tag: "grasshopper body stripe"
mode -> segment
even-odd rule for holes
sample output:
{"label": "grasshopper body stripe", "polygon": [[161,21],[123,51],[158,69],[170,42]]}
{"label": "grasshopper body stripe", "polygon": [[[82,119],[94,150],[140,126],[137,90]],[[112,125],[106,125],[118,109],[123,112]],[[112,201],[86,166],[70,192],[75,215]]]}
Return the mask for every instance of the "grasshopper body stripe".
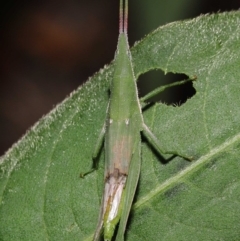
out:
{"label": "grasshopper body stripe", "polygon": [[[110,88],[110,98],[107,115],[106,122],[98,139],[97,148],[95,148],[94,155],[96,157],[104,136],[105,160],[105,183],[98,223],[94,236],[94,241],[100,240],[103,231],[104,241],[110,241],[114,235],[115,227],[119,224],[116,241],[123,241],[128,218],[139,178],[141,163],[141,131],[147,139],[158,152],[169,154],[178,155],[186,159],[191,159],[184,155],[180,154],[176,150],[167,151],[162,148],[158,140],[144,123],[133,69],[131,53],[129,47],[127,35],[128,7],[128,0],[125,1],[125,5],[123,8],[123,0],[120,0],[119,37],[114,62],[114,70],[113,77]],[[105,136],[103,135],[105,129]],[[184,84],[186,81],[182,81]]]}
{"label": "grasshopper body stripe", "polygon": [[[104,236],[104,240],[111,240],[114,233],[114,230],[121,216],[122,206],[125,202],[125,195],[123,195],[128,175],[131,160],[134,154],[134,150],[138,147],[140,140],[140,132],[143,124],[141,109],[138,97],[136,82],[133,70],[127,35],[127,1],[125,4],[125,10],[123,14],[123,4],[120,0],[120,25],[117,49],[115,55],[113,80],[112,81],[110,91],[110,100],[106,125],[105,142],[105,185],[102,203],[102,210],[100,214],[98,226],[93,240],[98,240],[103,226]],[[137,187],[138,176],[136,182],[134,189]],[[127,206],[131,206],[130,202]]]}

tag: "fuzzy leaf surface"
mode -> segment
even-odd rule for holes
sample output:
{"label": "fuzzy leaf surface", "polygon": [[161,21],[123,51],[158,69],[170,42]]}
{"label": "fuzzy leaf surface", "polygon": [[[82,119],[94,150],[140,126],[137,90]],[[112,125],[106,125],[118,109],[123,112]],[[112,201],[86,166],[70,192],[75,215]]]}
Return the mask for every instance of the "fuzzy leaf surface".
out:
{"label": "fuzzy leaf surface", "polygon": [[[165,149],[177,151],[185,155],[195,157],[192,163],[177,157],[168,162],[154,152],[147,141],[142,141],[142,163],[140,179],[126,234],[126,241],[155,240],[167,241],[184,240],[238,240],[240,235],[239,223],[240,217],[240,147],[240,97],[240,11],[219,14],[202,16],[192,20],[172,23],[159,28],[147,36],[132,48],[133,61],[136,77],[152,69],[161,69],[165,72],[183,73],[189,76],[197,76],[197,81],[193,83],[197,93],[182,106],[174,107],[159,103],[143,112],[145,122],[159,139]],[[99,156],[100,162],[99,170],[80,180],[79,173],[91,169],[91,156],[106,116],[106,110],[109,98],[109,88],[113,70],[111,64],[97,73],[84,85],[74,92],[64,101],[32,127],[25,136],[10,149],[0,160],[0,240],[8,241],[57,240],[90,240],[96,227],[101,200],[103,185],[104,150]]]}

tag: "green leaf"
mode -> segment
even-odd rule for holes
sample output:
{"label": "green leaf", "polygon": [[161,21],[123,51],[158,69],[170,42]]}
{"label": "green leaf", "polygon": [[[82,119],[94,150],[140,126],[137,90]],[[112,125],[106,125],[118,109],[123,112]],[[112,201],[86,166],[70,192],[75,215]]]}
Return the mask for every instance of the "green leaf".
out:
{"label": "green leaf", "polygon": [[[142,164],[140,180],[126,234],[126,240],[185,240],[238,240],[240,235],[239,223],[240,217],[240,163],[238,159],[240,152],[240,113],[239,109],[240,77],[240,11],[204,16],[191,20],[169,24],[156,30],[132,48],[133,59],[136,76],[153,69],[161,69],[165,72],[183,73],[189,76],[197,75],[197,81],[193,83],[197,94],[180,107],[172,107],[159,103],[144,111],[144,120],[160,140],[165,149],[178,151],[185,155],[194,157],[194,161],[190,163],[177,157],[167,162],[157,155],[146,142],[142,142]],[[40,121],[0,159],[1,170],[0,183],[0,240],[30,240],[91,240],[97,222],[103,186],[103,178],[104,152],[100,153],[100,169],[80,180],[79,174],[90,169],[92,164],[91,155],[106,116],[106,111],[109,95],[108,89],[112,74],[111,65],[98,72],[91,79]]]}

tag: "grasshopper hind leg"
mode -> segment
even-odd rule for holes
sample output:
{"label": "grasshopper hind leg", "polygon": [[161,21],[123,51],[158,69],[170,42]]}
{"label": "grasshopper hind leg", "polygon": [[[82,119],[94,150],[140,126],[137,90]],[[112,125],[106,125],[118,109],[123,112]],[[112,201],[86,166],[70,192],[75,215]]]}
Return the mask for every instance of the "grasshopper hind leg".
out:
{"label": "grasshopper hind leg", "polygon": [[159,153],[164,154],[170,154],[181,157],[187,160],[187,161],[191,161],[194,159],[191,157],[189,157],[182,154],[176,151],[172,150],[173,151],[165,150],[163,149],[160,144],[158,139],[157,138],[150,130],[146,124],[143,124],[143,134],[147,139],[149,142]]}

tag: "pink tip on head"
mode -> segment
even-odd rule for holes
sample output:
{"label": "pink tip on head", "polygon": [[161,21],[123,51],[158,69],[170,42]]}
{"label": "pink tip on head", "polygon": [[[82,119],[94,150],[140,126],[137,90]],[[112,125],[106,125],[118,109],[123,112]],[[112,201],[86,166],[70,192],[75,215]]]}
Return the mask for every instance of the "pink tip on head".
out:
{"label": "pink tip on head", "polygon": [[123,0],[120,0],[119,18],[119,33],[123,33],[123,32],[127,34],[128,26],[128,0],[125,1],[125,4],[123,4]]}
{"label": "pink tip on head", "polygon": [[120,5],[119,16],[119,33],[122,33],[123,31],[123,10]]}
{"label": "pink tip on head", "polygon": [[125,1],[124,16],[124,33],[126,33],[127,35],[128,29],[128,0]]}

